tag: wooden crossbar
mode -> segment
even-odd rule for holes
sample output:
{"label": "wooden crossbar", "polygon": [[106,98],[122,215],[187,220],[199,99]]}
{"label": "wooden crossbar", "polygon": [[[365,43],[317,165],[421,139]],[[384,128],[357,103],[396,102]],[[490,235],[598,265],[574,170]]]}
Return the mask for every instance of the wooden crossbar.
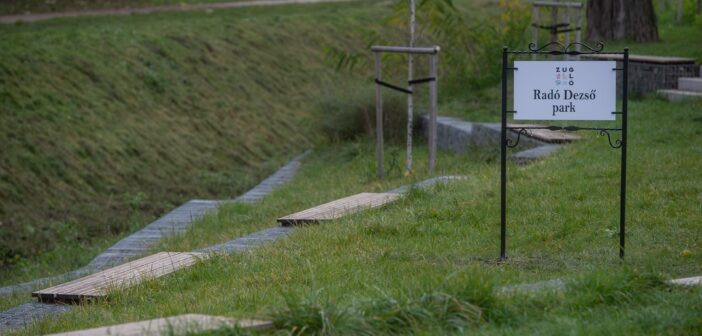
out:
{"label": "wooden crossbar", "polygon": [[283,225],[287,226],[340,218],[366,209],[379,207],[397,200],[401,195],[392,193],[361,193],[327,203],[299,212],[279,218],[277,221]]}
{"label": "wooden crossbar", "polygon": [[[560,143],[576,141],[582,139],[582,137],[578,135],[571,132],[558,131],[554,131],[546,129],[528,129],[528,136],[545,142],[552,143]],[[518,129],[511,129],[512,132],[519,133],[519,127],[543,127],[543,125],[523,124],[508,124],[508,127]]]}
{"label": "wooden crossbar", "polygon": [[250,320],[239,320],[225,317],[194,314],[188,314],[164,318],[155,319],[109,326],[47,335],[51,336],[132,336],[147,335],[158,336],[166,334],[171,335],[182,335],[219,329],[227,327],[258,330],[271,327],[272,323],[268,321]]}
{"label": "wooden crossbar", "polygon": [[566,2],[544,1],[539,1],[533,3],[534,8],[535,7],[563,7],[582,8],[583,4],[579,2]]}
{"label": "wooden crossbar", "polygon": [[78,279],[69,282],[32,293],[32,297],[36,297],[43,302],[78,302],[88,299],[106,298],[110,290],[128,288],[149,279],[158,278],[194,264],[208,255],[203,253],[161,252],[156,254],[133,261]]}

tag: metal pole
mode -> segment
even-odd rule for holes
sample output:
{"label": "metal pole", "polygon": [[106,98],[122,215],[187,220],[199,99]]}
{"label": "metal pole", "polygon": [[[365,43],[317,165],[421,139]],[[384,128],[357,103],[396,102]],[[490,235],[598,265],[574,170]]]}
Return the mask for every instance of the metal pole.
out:
{"label": "metal pole", "polygon": [[[407,164],[406,171],[407,175],[412,174],[412,166],[413,156],[412,149],[413,117],[413,95],[408,93],[407,98]],[[410,30],[409,47],[413,48],[415,44],[415,0],[410,0]],[[413,80],[413,70],[414,58],[413,54],[408,54],[408,82]],[[408,84],[408,90],[412,92],[412,84]]]}
{"label": "metal pole", "polygon": [[437,134],[437,123],[438,105],[437,100],[438,92],[438,53],[431,56],[430,63],[430,76],[434,78],[434,80],[430,82],[430,109],[429,132],[429,175],[433,174],[435,166],[436,160]]}
{"label": "metal pole", "polygon": [[627,129],[628,125],[627,121],[628,113],[628,77],[629,55],[629,49],[625,47],[624,51],[622,88],[623,92],[622,113],[622,149],[621,157],[620,208],[620,248],[619,252],[620,258],[624,258],[625,252],[625,226],[626,194],[626,175],[627,153],[628,142],[627,135]]}
{"label": "metal pole", "polygon": [[503,65],[502,72],[502,99],[501,122],[501,235],[500,260],[506,260],[506,152],[507,148],[506,133],[507,129],[506,128],[507,122],[506,118],[507,104],[507,84],[508,50],[506,46],[503,49],[502,61]]}
{"label": "metal pole", "polygon": [[[576,44],[576,51],[579,52],[581,51],[581,33],[583,24],[583,20],[582,7],[581,7],[577,9],[577,28],[575,37],[576,41],[579,44]],[[576,55],[576,60],[580,60],[581,58],[579,54],[577,57]]]}
{"label": "metal pole", "polygon": [[[384,165],[383,122],[382,99],[382,89],[380,85],[376,83],[376,168],[377,178],[382,179],[384,176]],[[375,78],[378,80],[382,80],[381,62],[381,52],[375,52]]]}
{"label": "metal pole", "polygon": [[[558,14],[559,10],[558,7],[551,7],[551,28],[550,41],[551,43],[558,42],[558,39],[557,28],[554,27],[558,24]],[[556,45],[552,45],[552,50],[558,50]],[[557,56],[551,56],[555,58]]]}
{"label": "metal pole", "polygon": [[[570,8],[566,7],[565,10],[565,21],[568,25],[566,28],[565,36],[565,46],[569,46],[571,42],[571,31],[569,31],[571,28],[571,21]],[[570,56],[567,54],[565,54],[565,60],[570,60]]]}
{"label": "metal pole", "polygon": [[[534,46],[538,46],[538,32],[540,28],[539,27],[539,17],[540,7],[535,5],[533,5],[532,14],[533,18],[532,37],[532,42]],[[532,54],[532,60],[536,60],[536,58],[537,54]]]}

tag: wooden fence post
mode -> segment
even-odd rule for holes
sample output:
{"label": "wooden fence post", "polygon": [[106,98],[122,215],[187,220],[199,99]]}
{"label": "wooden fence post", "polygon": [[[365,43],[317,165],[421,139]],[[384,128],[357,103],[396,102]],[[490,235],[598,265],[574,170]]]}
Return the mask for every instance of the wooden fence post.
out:
{"label": "wooden fence post", "polygon": [[[383,125],[382,89],[380,85],[376,83],[376,173],[378,178],[381,179],[384,177],[384,148]],[[377,80],[382,80],[381,61],[381,52],[375,52],[375,76]]]}

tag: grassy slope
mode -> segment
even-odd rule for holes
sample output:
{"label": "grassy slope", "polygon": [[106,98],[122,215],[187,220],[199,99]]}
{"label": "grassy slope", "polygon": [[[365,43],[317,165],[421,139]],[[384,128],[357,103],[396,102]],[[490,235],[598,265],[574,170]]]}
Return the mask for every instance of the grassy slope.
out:
{"label": "grassy slope", "polygon": [[[442,153],[439,162],[439,174],[466,174],[469,179],[424,192],[417,191],[389,207],[321,225],[302,228],[288,239],[246,254],[212,259],[174,276],[119,293],[109,302],[86,306],[54,322],[43,322],[26,333],[59,331],[188,312],[248,317],[273,317],[284,323],[299,323],[308,311],[313,325],[323,308],[341,331],[349,331],[348,318],[377,332],[390,326],[391,312],[376,318],[358,315],[371,303],[418,298],[423,293],[441,291],[479,305],[485,317],[469,329],[487,334],[544,332],[551,335],[573,330],[578,333],[654,333],[693,334],[700,331],[700,289],[667,288],[659,279],[699,274],[702,252],[699,245],[702,187],[699,170],[702,154],[691,140],[702,135],[699,113],[702,103],[672,104],[654,99],[632,102],[629,188],[629,221],[627,259],[622,263],[617,256],[618,155],[602,138],[593,136],[540,163],[524,167],[510,166],[509,261],[501,266],[493,263],[499,248],[499,217],[498,166],[493,153],[476,152],[460,157]],[[371,144],[346,144],[321,150],[306,163],[299,179],[257,206],[234,205],[207,219],[184,236],[163,243],[162,250],[185,250],[227,240],[256,229],[273,226],[277,216],[359,191],[380,191],[409,181],[396,170],[388,181],[378,182],[373,179],[373,153]],[[573,291],[569,295],[519,296],[496,297],[489,293],[494,286],[557,278],[567,279]],[[422,318],[412,327],[431,333],[452,331],[447,320]],[[358,308],[341,317],[335,314],[351,306]],[[292,298],[294,311],[286,310],[286,298]],[[425,152],[421,149],[417,162],[426,162]],[[679,255],[684,248],[692,251],[690,258]]]}
{"label": "grassy slope", "polygon": [[[0,141],[2,148],[0,155],[0,247],[32,256],[58,244],[63,250],[25,264],[27,272],[15,269],[1,275],[2,283],[38,276],[36,269],[47,262],[55,273],[83,264],[120,233],[137,227],[190,198],[227,198],[237,195],[274,170],[287,159],[320,139],[312,101],[319,89],[341,79],[325,63],[320,46],[346,41],[352,37],[342,31],[350,25],[369,24],[374,7],[360,8],[350,5],[306,5],[294,7],[244,9],[206,13],[176,13],[145,16],[51,21],[37,24],[0,27]],[[57,258],[68,254],[80,256],[74,259]]]}

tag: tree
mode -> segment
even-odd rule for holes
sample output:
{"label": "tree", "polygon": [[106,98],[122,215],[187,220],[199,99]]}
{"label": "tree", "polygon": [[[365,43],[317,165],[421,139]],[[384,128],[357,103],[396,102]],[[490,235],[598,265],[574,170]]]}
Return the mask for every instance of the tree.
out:
{"label": "tree", "polygon": [[588,0],[587,5],[587,40],[632,40],[638,42],[657,41],[659,37],[658,35],[657,22],[652,0]]}

